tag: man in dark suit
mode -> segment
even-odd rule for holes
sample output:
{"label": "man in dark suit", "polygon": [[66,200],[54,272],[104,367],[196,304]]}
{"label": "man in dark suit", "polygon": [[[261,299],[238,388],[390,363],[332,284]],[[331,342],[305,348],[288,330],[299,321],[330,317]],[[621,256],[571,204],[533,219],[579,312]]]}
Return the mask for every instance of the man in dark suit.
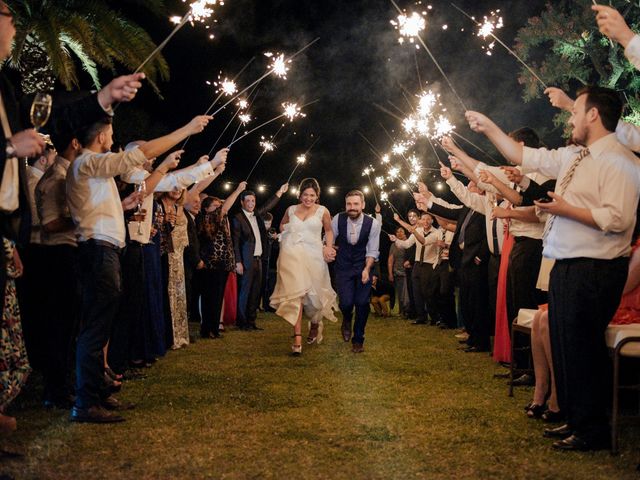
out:
{"label": "man in dark suit", "polygon": [[201,324],[201,318],[199,308],[199,299],[201,290],[199,280],[198,271],[204,267],[204,263],[200,256],[200,244],[196,229],[195,216],[200,212],[201,204],[201,198],[197,197],[190,202],[185,204],[185,214],[187,221],[187,228],[189,244],[184,251],[185,284],[186,292],[188,318],[189,322]]}
{"label": "man in dark suit", "polygon": [[239,276],[238,307],[236,325],[240,330],[260,330],[255,323],[260,299],[262,276],[262,256],[268,244],[268,238],[262,217],[276,205],[282,196],[288,189],[288,184],[284,184],[268,202],[260,208],[256,210],[256,197],[253,191],[244,191],[240,198],[242,210],[234,216],[232,223],[232,236],[236,261],[236,272]]}
{"label": "man in dark suit", "polygon": [[[457,225],[450,248],[449,255],[450,263],[457,272],[460,290],[460,303],[464,322],[469,335],[467,352],[481,352],[490,350],[491,322],[489,316],[487,276],[489,253],[486,236],[486,229],[484,215],[464,207],[458,209],[445,207],[430,200],[427,205],[430,212],[446,219],[457,221]],[[470,182],[468,188],[477,190],[474,182]]]}

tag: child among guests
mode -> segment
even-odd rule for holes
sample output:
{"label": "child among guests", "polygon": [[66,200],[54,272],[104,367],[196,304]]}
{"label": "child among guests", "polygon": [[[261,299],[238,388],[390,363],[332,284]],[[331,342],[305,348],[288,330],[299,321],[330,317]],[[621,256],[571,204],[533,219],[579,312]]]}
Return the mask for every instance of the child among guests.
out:
{"label": "child among guests", "polygon": [[371,304],[375,312],[379,316],[388,317],[390,314],[390,302],[394,292],[393,287],[387,283],[381,281],[378,275],[374,274],[372,278],[371,299]]}

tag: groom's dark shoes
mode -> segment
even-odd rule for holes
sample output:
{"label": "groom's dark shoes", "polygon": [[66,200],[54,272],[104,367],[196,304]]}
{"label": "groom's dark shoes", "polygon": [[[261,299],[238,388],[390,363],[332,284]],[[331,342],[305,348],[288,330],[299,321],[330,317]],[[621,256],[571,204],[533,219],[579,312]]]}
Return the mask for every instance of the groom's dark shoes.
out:
{"label": "groom's dark shoes", "polygon": [[342,326],[342,332],[343,340],[348,343],[351,339],[352,334],[351,325],[343,321]]}

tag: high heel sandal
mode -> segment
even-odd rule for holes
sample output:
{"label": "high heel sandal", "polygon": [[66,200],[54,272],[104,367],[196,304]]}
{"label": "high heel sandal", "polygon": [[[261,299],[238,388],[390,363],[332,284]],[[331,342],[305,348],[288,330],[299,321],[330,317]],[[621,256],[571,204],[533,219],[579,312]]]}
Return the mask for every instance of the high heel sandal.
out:
{"label": "high heel sandal", "polygon": [[[292,355],[295,356],[300,356],[302,352],[302,345],[296,345],[295,342],[292,346]],[[294,340],[296,337],[302,337],[302,335],[300,334],[294,334],[293,336]]]}
{"label": "high heel sandal", "polygon": [[551,423],[557,423],[561,422],[565,420],[565,414],[561,411],[554,411],[547,409],[542,413],[541,417],[544,422]]}
{"label": "high heel sandal", "polygon": [[307,338],[307,344],[310,345],[314,343],[318,340],[319,328],[319,324],[317,323],[309,322],[309,332]]}
{"label": "high heel sandal", "polygon": [[531,403],[528,408],[526,413],[529,418],[541,418],[543,414],[546,410],[546,405],[541,405],[533,403]]}

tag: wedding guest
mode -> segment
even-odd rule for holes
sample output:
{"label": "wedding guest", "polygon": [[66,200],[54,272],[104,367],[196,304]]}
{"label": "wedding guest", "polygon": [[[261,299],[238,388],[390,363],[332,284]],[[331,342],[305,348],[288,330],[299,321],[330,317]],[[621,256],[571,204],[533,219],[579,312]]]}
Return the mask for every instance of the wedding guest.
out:
{"label": "wedding guest", "polygon": [[200,333],[202,338],[220,338],[220,327],[223,301],[228,275],[236,268],[236,262],[232,240],[228,212],[241,194],[246,190],[246,182],[241,182],[233,193],[224,201],[216,197],[207,197],[202,203],[201,210],[196,220],[197,229],[200,247],[200,256],[204,264],[201,274],[202,284],[202,320]]}
{"label": "wedding guest", "polygon": [[[549,325],[560,409],[566,412],[568,423],[556,429],[546,431],[546,435],[559,438],[553,448],[568,450],[593,450],[608,447],[609,429],[606,416],[607,390],[607,351],[603,334],[618,305],[626,279],[629,253],[640,189],[640,170],[637,158],[617,141],[614,133],[622,112],[622,103],[614,91],[599,87],[587,87],[579,91],[569,122],[575,143],[586,146],[576,157],[573,149],[566,147],[551,151],[524,147],[506,135],[488,118],[476,112],[467,112],[466,116],[472,129],[485,134],[512,164],[523,165],[523,173],[536,170],[551,178],[558,178],[556,192],[549,192],[550,203],[535,202],[540,210],[551,215],[546,227],[544,255],[557,260],[551,273],[549,299]],[[595,292],[586,297],[584,291]]]}
{"label": "wedding guest", "polygon": [[24,386],[31,371],[23,339],[20,318],[20,312],[16,296],[15,279],[21,276],[23,272],[23,267],[17,250],[14,243],[3,237],[3,254],[5,258],[6,272],[6,278],[4,296],[4,303],[0,325],[0,387],[0,431],[7,433],[16,429],[16,419],[6,415],[7,409],[11,403],[18,395]]}
{"label": "wedding guest", "polygon": [[278,235],[277,231],[273,226],[273,216],[269,211],[264,215],[263,220],[268,239],[263,257],[262,271],[263,271],[261,300],[262,298],[262,310],[266,312],[269,311],[274,312],[275,310],[269,306],[269,300],[274,288],[276,280],[276,264],[279,250]]}
{"label": "wedding guest", "polygon": [[[390,284],[394,285],[396,301],[398,304],[398,313],[403,317],[407,315],[409,308],[409,299],[407,285],[406,270],[404,266],[404,254],[405,250],[393,243],[390,248],[388,256],[388,277]],[[403,227],[398,227],[395,232],[395,237],[402,241],[407,240],[406,232]]]}
{"label": "wedding guest", "polygon": [[374,274],[372,277],[371,292],[371,297],[370,302],[377,316],[388,317],[390,314],[390,302],[393,295],[393,287],[388,283],[380,281],[378,275]]}
{"label": "wedding guest", "polygon": [[288,190],[288,184],[284,184],[268,202],[260,208],[256,209],[256,197],[253,191],[243,191],[240,197],[242,211],[235,215],[232,222],[232,234],[236,264],[236,272],[239,276],[238,308],[237,327],[241,330],[263,330],[256,323],[257,310],[259,305],[262,279],[262,258],[265,248],[268,243],[268,237],[261,217],[275,207],[284,193]]}
{"label": "wedding guest", "polygon": [[85,148],[71,166],[67,175],[67,198],[79,241],[78,248],[82,290],[81,317],[81,329],[78,337],[76,362],[77,374],[76,402],[71,414],[71,421],[102,423],[121,422],[124,418],[106,411],[101,404],[107,398],[101,390],[103,375],[102,349],[107,343],[113,318],[117,312],[120,295],[120,253],[125,244],[126,234],[122,207],[114,177],[144,164],[147,159],[158,156],[189,136],[202,131],[211,118],[203,115],[196,118],[186,126],[166,136],[156,139],[128,152],[109,153],[113,140],[112,119],[108,117],[85,127],[79,134],[80,144]]}
{"label": "wedding guest", "polygon": [[199,195],[185,202],[184,206],[187,223],[188,240],[189,244],[184,251],[185,281],[185,285],[187,301],[187,310],[188,322],[201,324],[201,318],[199,304],[201,288],[201,280],[198,272],[204,267],[204,263],[200,256],[200,247],[195,220],[201,209],[201,201]]}

